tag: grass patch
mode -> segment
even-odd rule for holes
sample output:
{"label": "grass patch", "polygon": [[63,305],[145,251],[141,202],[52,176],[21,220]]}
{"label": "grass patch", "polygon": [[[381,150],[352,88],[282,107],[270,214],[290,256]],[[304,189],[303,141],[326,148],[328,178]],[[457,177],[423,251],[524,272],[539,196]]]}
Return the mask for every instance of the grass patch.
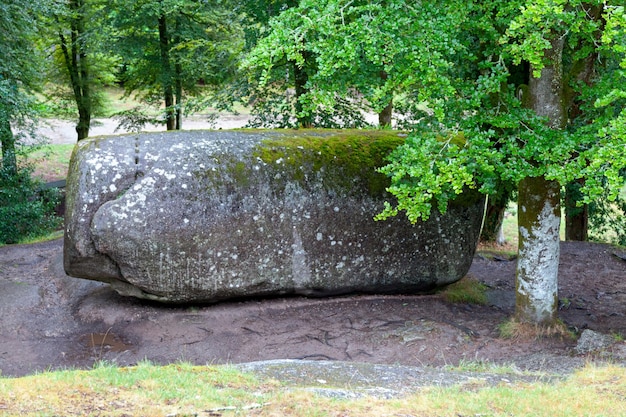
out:
{"label": "grass patch", "polygon": [[552,324],[547,326],[539,325],[532,323],[521,322],[512,317],[498,326],[500,337],[507,339],[522,340],[535,340],[540,338],[561,337],[559,338],[575,339],[576,335],[570,330],[567,327],[564,323],[559,320]]}
{"label": "grass patch", "polygon": [[515,364],[496,364],[488,361],[480,360],[471,361],[469,360],[461,359],[457,366],[446,366],[445,369],[449,371],[464,372],[489,373],[492,374],[522,374],[523,372],[519,370]]}
{"label": "grass patch", "polygon": [[470,276],[466,276],[460,280],[444,288],[441,293],[445,300],[451,303],[457,303],[470,304],[485,305],[487,302],[487,291],[488,287]]}
{"label": "grass patch", "polygon": [[626,414],[626,370],[617,366],[598,367],[589,366],[560,382],[544,383],[510,383],[493,387],[472,385],[471,390],[458,385],[450,388],[430,387],[424,388],[409,396],[393,399],[360,398],[340,400],[317,396],[309,391],[285,387],[273,380],[263,381],[227,366],[199,367],[184,363],[160,367],[145,362],[135,367],[119,368],[103,364],[90,371],[63,371],[13,379],[0,379],[0,416],[48,416],[63,415],[106,416],[141,415],[160,416],[240,415],[273,416],[363,416],[382,415],[441,416],[476,415],[501,416],[622,415]]}
{"label": "grass patch", "polygon": [[52,144],[42,146],[28,156],[28,161],[34,165],[34,169],[33,176],[41,179],[45,182],[58,180],[66,178],[68,170],[71,154],[75,144]]}
{"label": "grass patch", "polygon": [[30,236],[19,241],[18,244],[33,244],[45,242],[61,238],[64,236],[64,230],[56,230],[46,234],[42,235]]}
{"label": "grass patch", "polygon": [[144,362],[135,367],[120,368],[104,363],[97,365],[92,371],[62,371],[15,379],[0,379],[0,415],[45,416],[68,415],[86,415],[111,416],[134,415],[154,416],[177,415],[197,415],[198,411],[215,408],[242,409],[251,404],[261,404],[265,402],[265,394],[274,384],[270,381],[261,383],[252,376],[240,373],[229,367],[198,367],[184,363],[161,367],[155,366],[148,362]]}

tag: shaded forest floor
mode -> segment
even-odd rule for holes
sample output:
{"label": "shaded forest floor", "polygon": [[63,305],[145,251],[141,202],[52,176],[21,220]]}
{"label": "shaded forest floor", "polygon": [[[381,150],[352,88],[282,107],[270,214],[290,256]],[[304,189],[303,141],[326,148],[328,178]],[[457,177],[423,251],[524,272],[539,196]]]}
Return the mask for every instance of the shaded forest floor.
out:
{"label": "shaded forest floor", "polygon": [[[168,307],[119,296],[105,284],[67,277],[62,269],[62,239],[37,244],[0,247],[0,369],[3,376],[19,376],[46,369],[91,367],[96,361],[105,360],[121,365],[132,365],[145,359],[162,364],[183,360],[198,364],[235,363],[275,359],[298,359],[344,361],[436,367],[476,361],[513,365],[519,369],[563,373],[583,365],[591,357],[575,352],[576,340],[567,337],[502,339],[497,328],[513,313],[515,261],[481,252],[476,256],[469,275],[488,286],[489,303],[483,306],[450,303],[441,295],[348,296],[322,299],[288,298],[236,301],[204,306]],[[614,336],[616,343],[600,358],[626,363],[626,346],[621,339],[626,333],[626,261],[620,258],[626,252],[608,245],[563,241],[559,275],[560,317],[570,328],[579,332],[586,328]]]}

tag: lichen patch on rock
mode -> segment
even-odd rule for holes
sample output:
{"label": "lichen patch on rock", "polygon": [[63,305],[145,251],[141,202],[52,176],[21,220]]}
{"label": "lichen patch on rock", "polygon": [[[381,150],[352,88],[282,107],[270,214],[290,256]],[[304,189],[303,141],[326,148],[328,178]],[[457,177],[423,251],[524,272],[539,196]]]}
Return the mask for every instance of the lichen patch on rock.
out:
{"label": "lichen patch on rock", "polygon": [[469,269],[478,237],[482,214],[482,199],[476,195],[470,204],[453,205],[445,216],[435,213],[428,222],[413,225],[403,217],[377,222],[372,219],[383,207],[388,179],[375,170],[404,138],[393,132],[334,131],[223,131],[158,133],[100,138],[80,144],[74,153],[68,179],[68,207],[66,215],[65,267],[69,275],[110,282],[120,293],[167,302],[211,302],[231,298],[300,294],[317,296],[350,293],[392,293],[425,291],[460,279]]}

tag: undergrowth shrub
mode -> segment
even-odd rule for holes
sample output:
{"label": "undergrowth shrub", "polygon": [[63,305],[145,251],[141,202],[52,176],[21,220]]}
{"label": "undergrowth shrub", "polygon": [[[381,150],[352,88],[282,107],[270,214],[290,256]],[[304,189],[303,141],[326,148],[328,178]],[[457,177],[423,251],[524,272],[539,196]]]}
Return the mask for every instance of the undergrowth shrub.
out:
{"label": "undergrowth shrub", "polygon": [[60,225],[61,219],[55,216],[55,208],[59,201],[60,195],[56,189],[43,189],[39,181],[31,179],[31,170],[27,168],[20,168],[16,174],[0,167],[0,244],[10,244],[17,243],[26,238],[47,234],[52,231]]}
{"label": "undergrowth shrub", "polygon": [[595,202],[590,206],[589,225],[589,239],[593,241],[604,242],[626,246],[626,197],[619,195],[615,202],[610,202],[606,199],[602,199]]}

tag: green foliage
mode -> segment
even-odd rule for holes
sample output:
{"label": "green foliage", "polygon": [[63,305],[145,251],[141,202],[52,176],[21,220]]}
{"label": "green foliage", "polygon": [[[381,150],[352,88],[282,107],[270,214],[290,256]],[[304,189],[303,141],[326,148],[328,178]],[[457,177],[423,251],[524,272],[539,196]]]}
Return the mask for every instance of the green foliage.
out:
{"label": "green foliage", "polygon": [[608,197],[608,191],[603,196],[595,200],[589,207],[589,239],[595,241],[606,242],[626,246],[626,196],[622,193],[617,196],[614,201],[610,201]]}
{"label": "green foliage", "polygon": [[[249,98],[253,104],[250,114],[251,118],[248,123],[248,127],[259,128],[298,128],[297,107],[297,97],[293,94],[289,94],[289,86],[285,84],[280,87],[274,83],[271,88],[257,85],[251,85],[250,90],[254,94]],[[341,128],[349,129],[370,127],[357,103],[349,98],[344,98],[337,96],[334,101],[332,107],[318,107],[309,114],[313,127],[334,129]]]}
{"label": "green foliage", "polygon": [[[165,89],[179,88],[178,101],[174,108],[166,109],[166,113],[183,109],[183,97],[199,95],[205,91],[201,85],[214,85],[222,83],[233,76],[237,57],[243,46],[242,34],[238,21],[238,16],[222,1],[197,1],[171,0],[165,1],[143,0],[136,2],[116,1],[112,3],[109,13],[113,36],[112,51],[122,58],[118,76],[129,93],[136,92],[149,104],[161,98]],[[160,38],[159,29],[163,32]]]}
{"label": "green foliage", "polygon": [[447,77],[440,77],[440,73],[447,71],[451,65],[451,59],[463,59],[464,51],[456,37],[446,32],[459,30],[460,9],[454,1],[439,2],[437,9],[414,6],[402,1],[380,2],[347,2],[306,0],[299,2],[298,6],[286,9],[278,16],[270,20],[268,31],[244,62],[245,67],[253,70],[255,78],[260,70],[260,85],[273,85],[281,75],[274,70],[283,68],[289,62],[307,72],[306,91],[300,99],[303,114],[313,114],[318,108],[333,109],[339,97],[350,97],[355,90],[364,98],[358,104],[364,108],[367,102],[377,113],[390,103],[394,94],[413,89],[418,92],[418,99],[432,98],[431,107],[439,117],[444,116],[440,108],[452,92]]}
{"label": "green foliage", "polygon": [[113,115],[113,118],[119,121],[116,130],[123,129],[129,131],[140,132],[148,124],[154,124],[156,125],[164,123],[163,114],[156,115],[152,115],[145,107],[137,106],[136,107],[118,112]]}
{"label": "green foliage", "polygon": [[[20,141],[26,133],[33,133],[33,120],[35,116],[35,108],[33,96],[40,85],[40,74],[38,70],[41,64],[40,57],[37,50],[33,48],[34,41],[37,37],[37,15],[45,5],[44,3],[33,3],[21,0],[17,0],[12,2],[0,4],[0,63],[0,147],[2,151],[2,160],[0,167],[6,175],[18,175],[17,158]],[[22,131],[17,135],[12,131],[17,127]]]}
{"label": "green foliage", "polygon": [[8,244],[17,243],[26,238],[48,233],[60,225],[61,220],[55,216],[54,210],[59,200],[59,193],[53,189],[42,190],[40,183],[31,179],[31,169],[20,169],[16,175],[5,169],[0,169],[0,244]]}
{"label": "green foliage", "polygon": [[[75,97],[68,84],[61,84],[54,83],[46,85],[42,98],[38,101],[37,106],[38,113],[41,117],[48,118],[73,119],[77,119],[78,115],[77,107]],[[94,84],[91,93],[91,104],[92,116],[99,117],[108,117],[110,102],[103,84]]]}
{"label": "green foliage", "polygon": [[[609,26],[615,35],[598,47],[588,39],[598,30],[597,22],[584,20],[592,18],[580,2],[550,1],[528,1],[516,16],[510,15],[506,26],[497,27],[484,20],[468,27],[474,31],[464,34],[467,49],[481,32],[502,33],[495,44],[485,46],[485,51],[500,54],[497,61],[489,56],[475,55],[482,68],[479,72],[467,71],[461,79],[455,79],[450,71],[439,73],[440,78],[446,77],[455,93],[448,101],[445,111],[445,119],[426,119],[416,126],[416,131],[392,157],[390,164],[382,170],[392,178],[391,192],[399,199],[396,206],[388,205],[381,218],[404,211],[412,221],[427,218],[435,200],[440,211],[466,186],[478,188],[484,193],[492,193],[498,180],[516,183],[526,177],[544,176],[564,184],[580,178],[585,178],[583,202],[591,202],[609,188],[611,198],[615,198],[623,183],[619,173],[626,164],[626,126],[621,93],[615,93],[615,87],[623,84],[624,73],[610,63],[624,63],[622,48],[624,42],[622,18],[612,17],[615,12],[606,12],[604,18],[618,21]],[[579,60],[601,54],[606,63],[596,84],[576,87],[583,92],[577,96],[585,110],[596,108],[586,113],[586,118],[564,131],[550,129],[543,120],[524,108],[507,83],[515,62],[523,59],[532,62],[534,70],[540,70],[544,64],[545,41],[551,29],[558,26],[563,31],[571,30],[569,55]],[[452,146],[446,141],[440,142],[439,137],[449,137],[459,131],[463,132],[467,142],[462,147]],[[507,60],[509,55],[517,61]],[[621,9],[616,6],[606,10]]]}

